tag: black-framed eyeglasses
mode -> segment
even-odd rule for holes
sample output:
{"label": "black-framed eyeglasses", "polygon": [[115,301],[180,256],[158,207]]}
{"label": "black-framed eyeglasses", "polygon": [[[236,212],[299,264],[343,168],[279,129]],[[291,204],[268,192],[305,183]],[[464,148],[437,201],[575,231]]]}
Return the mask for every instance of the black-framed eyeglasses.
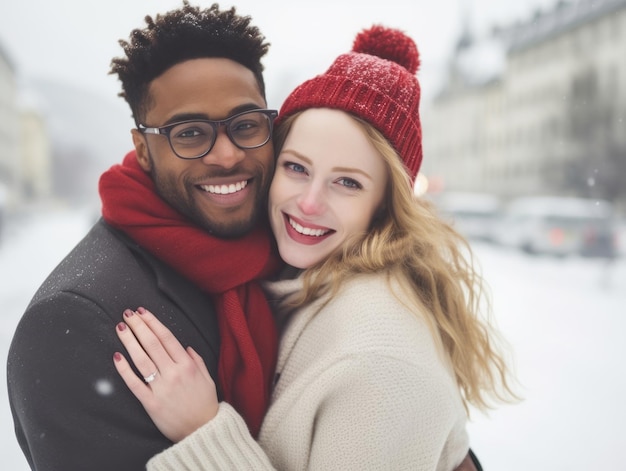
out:
{"label": "black-framed eyeglasses", "polygon": [[277,110],[257,109],[239,113],[223,120],[205,120],[201,119],[184,121],[159,127],[147,127],[141,124],[137,125],[139,130],[143,134],[158,134],[167,136],[171,148],[177,157],[184,159],[200,159],[209,153],[215,144],[219,128],[225,125],[227,135],[233,144],[241,149],[253,149],[265,145],[271,138],[274,121],[278,114]]}

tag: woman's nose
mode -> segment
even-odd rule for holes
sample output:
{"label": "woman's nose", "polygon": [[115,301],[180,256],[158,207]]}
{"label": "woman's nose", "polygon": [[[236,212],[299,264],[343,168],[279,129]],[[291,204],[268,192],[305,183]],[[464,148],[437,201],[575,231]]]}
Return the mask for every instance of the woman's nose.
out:
{"label": "woman's nose", "polygon": [[320,214],[326,209],[326,199],[324,189],[314,184],[312,184],[307,186],[305,191],[300,196],[297,201],[298,206],[304,215],[315,215]]}

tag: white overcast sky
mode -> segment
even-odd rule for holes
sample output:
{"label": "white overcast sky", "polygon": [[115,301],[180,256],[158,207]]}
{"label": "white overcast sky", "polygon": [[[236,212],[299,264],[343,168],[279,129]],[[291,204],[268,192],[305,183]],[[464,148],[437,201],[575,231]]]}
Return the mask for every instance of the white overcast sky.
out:
{"label": "white overcast sky", "polygon": [[[413,37],[421,53],[422,65],[419,74],[425,94],[437,86],[438,75],[452,47],[462,23],[463,12],[467,12],[474,27],[480,31],[496,23],[505,23],[529,17],[535,9],[551,7],[557,0],[360,0],[320,0],[308,1],[286,0],[237,0],[219,3],[223,6],[235,5],[240,13],[250,15],[272,45],[265,62],[269,104],[277,108],[289,88],[314,74],[323,72],[336,56],[350,49],[355,34],[361,29],[377,23],[402,29]],[[0,44],[12,59],[20,77],[44,77],[62,80],[116,99],[119,88],[117,80],[107,74],[111,58],[122,54],[117,39],[126,38],[133,28],[143,26],[143,16],[167,11],[182,4],[182,0],[109,0],[96,2],[84,0],[0,0]],[[197,0],[190,3],[207,6],[214,2],[208,0]]]}

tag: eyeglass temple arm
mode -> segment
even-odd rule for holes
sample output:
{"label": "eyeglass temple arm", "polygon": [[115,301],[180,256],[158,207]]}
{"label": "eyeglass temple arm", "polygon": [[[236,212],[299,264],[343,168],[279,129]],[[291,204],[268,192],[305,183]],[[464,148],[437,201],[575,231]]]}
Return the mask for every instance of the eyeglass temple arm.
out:
{"label": "eyeglass temple arm", "polygon": [[161,134],[160,130],[161,129],[157,128],[146,127],[140,124],[138,126],[139,131],[145,134]]}

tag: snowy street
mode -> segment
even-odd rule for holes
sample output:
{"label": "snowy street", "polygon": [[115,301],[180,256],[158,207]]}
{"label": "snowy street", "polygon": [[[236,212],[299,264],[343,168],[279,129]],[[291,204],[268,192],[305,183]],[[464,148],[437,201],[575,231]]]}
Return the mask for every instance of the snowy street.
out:
{"label": "snowy street", "polygon": [[[492,292],[495,319],[511,345],[524,401],[517,405],[502,406],[487,417],[475,412],[469,428],[471,445],[487,471],[558,470],[578,471],[624,469],[623,451],[626,447],[626,369],[623,363],[626,359],[626,256],[609,264],[603,260],[575,258],[560,259],[530,256],[484,244],[475,246],[477,256]],[[0,238],[0,355],[4,380],[0,392],[0,441],[3,458],[2,470],[27,471],[28,467],[14,436],[6,389],[6,356],[15,326],[34,292],[50,271],[85,233],[95,218],[93,211],[52,211],[36,213],[8,224]]]}

